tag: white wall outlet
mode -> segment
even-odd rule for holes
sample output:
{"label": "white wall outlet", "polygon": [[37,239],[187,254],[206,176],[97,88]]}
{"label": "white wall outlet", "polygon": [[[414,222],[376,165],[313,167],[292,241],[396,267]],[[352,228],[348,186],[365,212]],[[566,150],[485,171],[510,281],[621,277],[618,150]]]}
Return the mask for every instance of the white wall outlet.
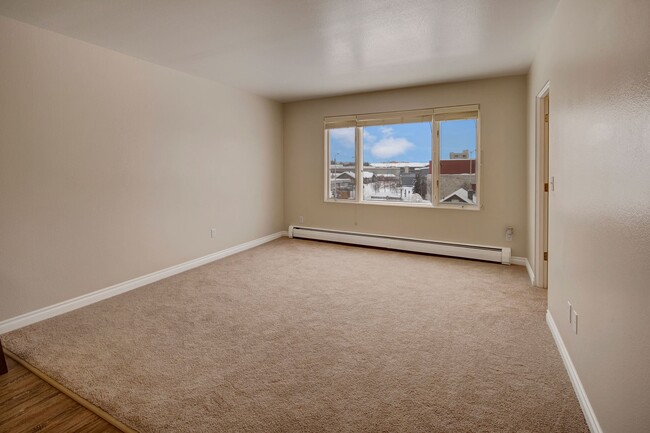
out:
{"label": "white wall outlet", "polygon": [[299,223],[302,223],[300,224],[304,223],[304,218],[303,216],[299,216]]}
{"label": "white wall outlet", "polygon": [[551,176],[550,179],[549,183],[550,185],[550,191],[555,191],[555,180],[554,176]]}
{"label": "white wall outlet", "polygon": [[568,312],[568,319],[569,323],[572,323],[572,314],[573,316],[572,304],[569,302],[567,302]]}
{"label": "white wall outlet", "polygon": [[578,334],[578,314],[574,309],[573,311],[573,329],[575,334]]}
{"label": "white wall outlet", "polygon": [[215,228],[211,228],[210,233],[211,238],[215,238],[217,235],[217,229]]}
{"label": "white wall outlet", "polygon": [[507,227],[505,233],[505,237],[506,241],[512,241],[513,239],[514,230],[513,227]]}

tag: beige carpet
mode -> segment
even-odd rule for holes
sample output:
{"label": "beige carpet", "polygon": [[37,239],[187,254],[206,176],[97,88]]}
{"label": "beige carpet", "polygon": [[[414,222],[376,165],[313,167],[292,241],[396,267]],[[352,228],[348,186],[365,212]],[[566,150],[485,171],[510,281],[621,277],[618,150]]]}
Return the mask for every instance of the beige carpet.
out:
{"label": "beige carpet", "polygon": [[3,342],[13,352],[135,429],[146,432],[588,432],[583,416],[545,321],[546,291],[531,287],[524,268],[307,241],[282,239],[84,308],[4,335]]}

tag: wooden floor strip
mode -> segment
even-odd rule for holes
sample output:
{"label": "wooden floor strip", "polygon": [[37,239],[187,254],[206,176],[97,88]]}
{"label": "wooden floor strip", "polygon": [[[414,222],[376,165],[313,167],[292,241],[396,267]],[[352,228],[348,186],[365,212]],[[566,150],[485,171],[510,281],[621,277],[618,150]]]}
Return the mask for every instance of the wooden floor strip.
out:
{"label": "wooden floor strip", "polygon": [[8,358],[8,372],[0,377],[0,433],[73,432],[89,432],[116,433],[120,430],[41,379],[22,365]]}
{"label": "wooden floor strip", "polygon": [[[62,385],[37,368],[25,361],[9,350],[3,348],[6,355],[44,381],[82,406],[103,419],[118,429],[126,433],[139,433],[103,410]],[[40,392],[44,393],[43,398],[56,398],[56,396],[52,396],[49,390],[45,388],[41,389],[37,385],[32,383],[32,386],[36,386],[38,391],[32,391],[32,388],[20,388],[31,390],[26,392],[27,395],[16,395],[15,398],[11,398],[12,404],[20,404],[20,401],[28,397],[35,397],[34,392],[38,393]],[[28,382],[33,381],[33,377],[19,375],[19,377],[13,379],[13,381],[26,381],[25,386]],[[52,416],[53,420],[52,424],[48,424],[48,428],[56,423],[56,416]],[[98,431],[103,431],[100,425],[95,425]],[[83,431],[87,431],[88,427],[86,424]],[[39,394],[39,401],[41,396]]]}

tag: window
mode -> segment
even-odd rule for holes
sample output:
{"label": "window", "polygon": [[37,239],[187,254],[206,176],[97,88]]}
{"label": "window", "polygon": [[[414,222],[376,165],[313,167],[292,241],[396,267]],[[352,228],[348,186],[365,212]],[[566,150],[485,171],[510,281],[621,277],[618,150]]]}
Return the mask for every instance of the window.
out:
{"label": "window", "polygon": [[326,201],[432,207],[456,207],[478,209],[479,205],[479,114],[477,105],[377,114],[329,117],[325,119]]}
{"label": "window", "polygon": [[429,186],[431,182],[432,138],[432,122],[427,122],[389,124],[378,126],[368,126],[363,128],[363,201],[422,203],[431,203],[432,192]]}
{"label": "window", "polygon": [[329,198],[337,200],[356,200],[356,141],[355,137],[356,131],[355,127],[345,127],[343,128],[333,128],[328,131],[329,153]]}
{"label": "window", "polygon": [[477,172],[476,161],[477,139],[476,133],[477,119],[471,119],[447,120],[438,122],[439,130],[440,162],[439,188],[440,192],[440,204],[452,203],[473,205],[477,203]]}

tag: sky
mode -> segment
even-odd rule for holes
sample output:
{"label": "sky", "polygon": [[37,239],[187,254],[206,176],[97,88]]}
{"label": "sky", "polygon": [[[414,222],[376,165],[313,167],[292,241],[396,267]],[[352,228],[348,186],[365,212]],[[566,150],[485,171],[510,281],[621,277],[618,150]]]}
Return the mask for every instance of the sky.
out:
{"label": "sky", "polygon": [[[415,123],[364,127],[364,162],[419,162],[428,163],[431,159],[431,146],[432,134],[430,121],[429,122]],[[476,119],[441,122],[441,159],[449,159],[449,152],[461,152],[465,149],[476,150]],[[355,151],[355,127],[349,128],[330,129],[330,158],[339,162],[353,162]],[[472,157],[476,154],[469,153]]]}

